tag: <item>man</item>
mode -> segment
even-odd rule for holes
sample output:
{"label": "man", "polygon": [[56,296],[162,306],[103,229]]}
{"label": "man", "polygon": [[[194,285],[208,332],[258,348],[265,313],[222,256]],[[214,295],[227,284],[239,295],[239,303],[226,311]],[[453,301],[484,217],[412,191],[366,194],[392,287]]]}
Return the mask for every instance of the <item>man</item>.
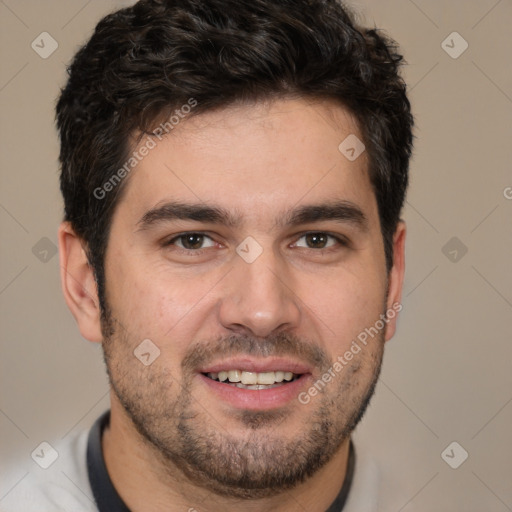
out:
{"label": "man", "polygon": [[22,510],[176,511],[376,511],[377,487],[372,466],[350,439],[373,393],[381,366],[384,344],[395,332],[404,272],[405,227],[400,215],[407,185],[413,123],[403,81],[397,73],[401,60],[394,42],[377,31],[358,28],[345,8],[333,0],[142,0],[101,20],[89,42],[75,56],[57,106],[65,218],[59,230],[63,293],[84,338],[102,344],[111,387],[111,408],[74,441],[68,474],[78,489],[66,492],[50,477],[30,494]]}

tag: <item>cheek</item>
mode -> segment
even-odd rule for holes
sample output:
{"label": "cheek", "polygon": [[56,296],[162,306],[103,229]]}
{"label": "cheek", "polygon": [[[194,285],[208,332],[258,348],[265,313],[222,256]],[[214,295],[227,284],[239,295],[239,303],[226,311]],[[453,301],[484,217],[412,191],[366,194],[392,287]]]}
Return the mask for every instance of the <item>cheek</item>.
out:
{"label": "cheek", "polygon": [[121,306],[117,311],[132,333],[142,339],[147,338],[152,340],[175,360],[185,353],[190,341],[195,338],[196,332],[206,322],[211,320],[210,315],[212,307],[209,293],[219,277],[214,279],[185,277],[176,273],[172,273],[163,268],[154,267],[152,273],[147,272],[132,272],[130,281],[125,280],[119,297]]}
{"label": "cheek", "polygon": [[112,251],[108,259],[108,266],[106,266],[106,279],[108,291],[108,300],[113,311],[119,320],[123,320],[138,332],[149,329],[159,331],[158,327],[167,322],[167,330],[174,319],[183,316],[190,307],[189,302],[194,299],[187,300],[187,291],[182,280],[175,277],[171,279],[165,267],[149,258],[142,256],[138,257],[132,253],[130,257],[122,257],[122,251]]}
{"label": "cheek", "polygon": [[175,334],[185,318],[195,310],[194,306],[197,304],[197,295],[191,293],[190,287],[186,290],[180,289],[175,282],[167,286],[165,282],[154,278],[141,281],[134,281],[126,288],[129,288],[122,299],[123,303],[122,311],[120,313],[133,332],[137,332],[144,337],[153,338],[162,342]]}
{"label": "cheek", "polygon": [[321,280],[304,280],[300,297],[305,297],[306,311],[311,311],[314,316],[318,325],[328,338],[332,338],[332,343],[347,345],[361,332],[375,324],[383,311],[386,289],[385,275],[366,266],[364,272],[347,271],[343,269],[339,272],[333,272],[328,278]]}

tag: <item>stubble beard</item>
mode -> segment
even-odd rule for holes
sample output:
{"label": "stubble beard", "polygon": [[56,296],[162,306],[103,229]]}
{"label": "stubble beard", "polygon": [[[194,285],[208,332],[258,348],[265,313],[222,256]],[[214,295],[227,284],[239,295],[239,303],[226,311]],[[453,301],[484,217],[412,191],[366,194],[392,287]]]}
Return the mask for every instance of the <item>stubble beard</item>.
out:
{"label": "stubble beard", "polygon": [[[380,371],[383,353],[384,333],[376,337],[316,396],[311,399],[308,415],[303,414],[307,409],[297,401],[291,407],[273,411],[238,411],[221,423],[193,395],[195,374],[186,371],[187,364],[182,365],[183,378],[175,379],[166,368],[157,365],[158,360],[149,367],[144,366],[132,355],[136,342],[122,329],[114,328],[115,321],[112,315],[106,314],[103,323],[105,338],[103,343],[104,357],[111,387],[133,425],[150,451],[157,454],[162,469],[171,481],[182,475],[192,484],[209,490],[220,496],[242,499],[256,499],[274,496],[293,488],[314,474],[330,461],[361,419],[374,392]],[[233,335],[215,342],[197,344],[198,351],[209,345],[215,346],[215,353],[230,353],[258,355],[271,355],[302,354],[325,373],[332,363],[319,347],[312,351],[310,344],[286,333],[266,338],[264,345],[250,337]],[[293,414],[294,423],[301,426],[296,436],[291,438],[285,425]],[[229,423],[245,431],[242,436],[230,433]],[[197,362],[196,354],[192,348],[184,360]],[[213,351],[207,349],[202,356],[205,361]]]}

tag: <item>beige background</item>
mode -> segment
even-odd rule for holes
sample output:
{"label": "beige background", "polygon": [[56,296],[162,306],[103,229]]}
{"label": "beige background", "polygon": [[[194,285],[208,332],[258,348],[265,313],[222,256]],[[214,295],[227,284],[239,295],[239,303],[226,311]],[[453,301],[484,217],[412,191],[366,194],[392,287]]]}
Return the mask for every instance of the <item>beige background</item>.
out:
{"label": "beige background", "polygon": [[[417,121],[415,154],[411,169],[411,186],[404,215],[409,227],[404,304],[397,336],[388,344],[382,377],[371,405],[356,435],[385,469],[382,490],[385,511],[512,511],[512,371],[512,271],[512,139],[511,0],[363,0],[352,3],[364,22],[382,27],[400,43],[409,64],[405,72]],[[69,432],[87,427],[108,405],[108,387],[99,347],[82,339],[60,293],[58,255],[51,256],[62,207],[58,187],[57,140],[53,122],[55,98],[65,79],[65,65],[103,14],[131,2],[90,0],[0,0],[1,42],[0,102],[2,107],[0,221],[2,247],[1,251],[0,298],[2,332],[0,417],[2,465],[16,459],[30,471],[40,471],[29,455],[42,440],[50,440],[57,446]],[[469,457],[457,470],[447,466],[440,453],[455,440],[469,453]],[[30,46],[42,31],[50,33],[60,46],[51,56],[44,60]],[[455,30],[470,44],[456,60],[443,50],[442,42]],[[25,473],[0,481],[0,499],[9,494]],[[446,41],[452,52],[462,49],[461,40],[451,37]],[[456,246],[444,245],[457,236]],[[468,251],[461,259],[463,243]],[[452,459],[461,456],[458,447]]]}

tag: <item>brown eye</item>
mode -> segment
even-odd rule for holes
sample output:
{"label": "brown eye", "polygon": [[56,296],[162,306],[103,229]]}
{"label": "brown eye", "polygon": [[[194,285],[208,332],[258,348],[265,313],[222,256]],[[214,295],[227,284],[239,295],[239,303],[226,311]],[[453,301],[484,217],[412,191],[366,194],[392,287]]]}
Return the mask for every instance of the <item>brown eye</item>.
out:
{"label": "brown eye", "polygon": [[188,249],[200,249],[204,240],[204,236],[199,234],[188,234],[180,237],[183,248]]}
{"label": "brown eye", "polygon": [[326,234],[320,233],[311,233],[306,235],[305,236],[306,244],[311,248],[324,248],[328,242],[328,237]]}
{"label": "brown eye", "polygon": [[169,241],[166,245],[170,246],[174,245],[182,249],[192,251],[197,251],[208,247],[212,247],[215,245],[212,239],[208,236],[201,233],[192,233],[185,233],[178,236]]}
{"label": "brown eye", "polygon": [[[305,234],[301,236],[299,240],[294,246],[305,248],[312,249],[326,249],[338,245],[342,246],[346,245],[345,240],[323,232],[311,232]],[[300,241],[304,240],[304,242]]]}

